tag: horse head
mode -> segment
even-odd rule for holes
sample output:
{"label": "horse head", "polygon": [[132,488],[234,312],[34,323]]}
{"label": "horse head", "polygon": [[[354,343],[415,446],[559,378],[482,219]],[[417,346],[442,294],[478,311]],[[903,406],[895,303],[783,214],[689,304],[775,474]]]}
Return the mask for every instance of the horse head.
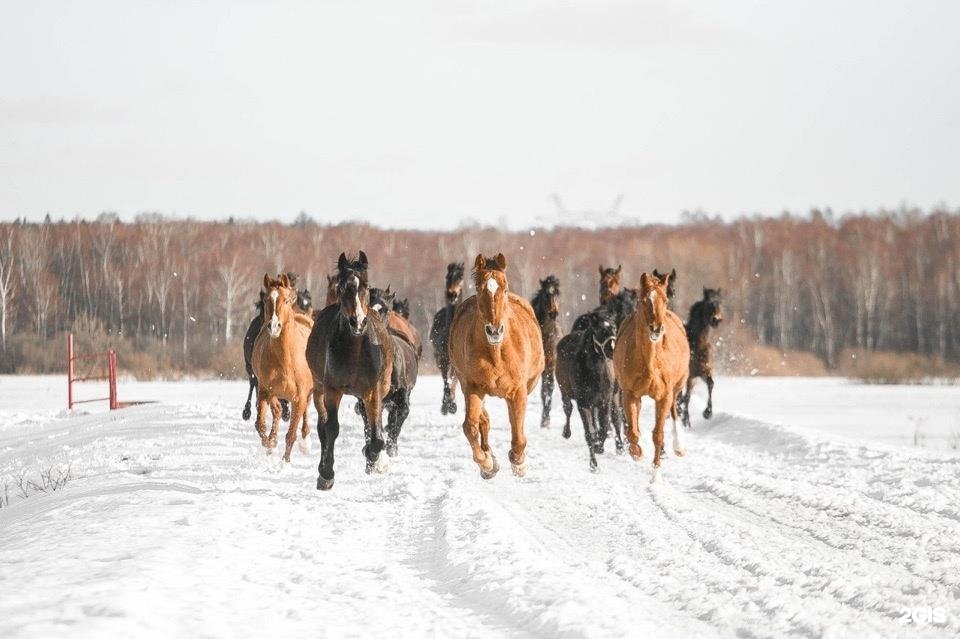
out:
{"label": "horse head", "polygon": [[327,289],[325,301],[325,305],[328,306],[337,303],[339,299],[337,291],[337,287],[338,279],[336,275],[326,275],[327,283]]}
{"label": "horse head", "polygon": [[666,282],[644,272],[641,277],[640,296],[638,310],[642,321],[648,330],[650,341],[657,343],[662,338],[665,330],[665,320],[667,312],[667,301],[666,288],[669,282],[670,276],[666,275]]}
{"label": "horse head", "polygon": [[623,265],[619,265],[616,269],[599,265],[600,283],[599,291],[601,304],[606,302],[620,291],[620,276]]}
{"label": "horse head", "polygon": [[263,302],[264,321],[266,320],[270,336],[277,339],[280,335],[282,328],[293,311],[293,306],[297,300],[297,293],[286,273],[281,273],[276,280],[271,278],[268,273],[264,275],[263,285],[264,289]]}
{"label": "horse head", "polygon": [[408,298],[401,299],[394,299],[392,307],[393,311],[397,313],[406,319],[409,319],[410,314],[410,310]]}
{"label": "horse head", "polygon": [[707,322],[713,327],[717,327],[722,321],[722,313],[721,298],[722,294],[721,289],[717,289],[703,288],[703,298],[705,310],[705,317]]}
{"label": "horse head", "polygon": [[378,314],[382,321],[386,322],[389,314],[393,310],[392,303],[397,294],[390,292],[389,287],[385,290],[377,288],[369,289],[369,307]]}
{"label": "horse head", "polygon": [[612,359],[614,349],[616,344],[617,326],[615,320],[609,313],[603,312],[591,312],[588,317],[588,327],[587,331],[591,338],[593,349],[607,359]]}
{"label": "horse head", "polygon": [[556,319],[559,312],[559,305],[560,289],[558,277],[550,274],[547,278],[540,280],[540,288],[536,297],[537,304],[542,312],[551,319]]}
{"label": "horse head", "polygon": [[666,293],[668,300],[674,299],[676,291],[676,281],[677,275],[676,270],[674,267],[669,274],[669,280],[666,273],[662,273],[655,269],[653,271],[653,275],[666,285]]}
{"label": "horse head", "polygon": [[340,313],[348,323],[354,336],[359,336],[363,333],[367,323],[369,303],[369,294],[367,278],[368,262],[366,254],[361,250],[357,259],[348,260],[344,252],[340,254],[338,261],[337,289]]}
{"label": "horse head", "polygon": [[473,272],[474,282],[477,292],[477,304],[480,315],[484,323],[484,335],[488,343],[493,346],[499,346],[504,340],[506,328],[505,322],[507,313],[507,292],[508,284],[505,271],[507,263],[503,253],[499,253],[493,258],[485,258],[482,254],[478,254],[476,258]]}
{"label": "horse head", "polygon": [[304,289],[300,290],[297,290],[297,306],[300,311],[309,314],[312,310],[312,297],[308,289]]}
{"label": "horse head", "polygon": [[448,264],[445,285],[445,296],[448,304],[456,303],[461,294],[465,266],[463,262],[453,263]]}

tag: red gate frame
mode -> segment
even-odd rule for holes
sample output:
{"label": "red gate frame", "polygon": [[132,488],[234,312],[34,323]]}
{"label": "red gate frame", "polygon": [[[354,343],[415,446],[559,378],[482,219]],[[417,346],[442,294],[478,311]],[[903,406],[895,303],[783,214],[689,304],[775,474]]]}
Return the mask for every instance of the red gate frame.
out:
{"label": "red gate frame", "polygon": [[[117,360],[115,351],[111,349],[105,352],[83,355],[75,355],[73,333],[68,333],[67,338],[67,366],[68,388],[68,409],[72,409],[75,404],[108,400],[110,410],[119,409],[119,404],[117,398]],[[109,396],[105,398],[98,398],[82,400],[75,400],[73,394],[73,386],[74,382],[91,381],[103,381],[108,380]],[[107,357],[107,376],[96,375],[81,377],[75,377],[74,361],[81,360],[97,359]]]}

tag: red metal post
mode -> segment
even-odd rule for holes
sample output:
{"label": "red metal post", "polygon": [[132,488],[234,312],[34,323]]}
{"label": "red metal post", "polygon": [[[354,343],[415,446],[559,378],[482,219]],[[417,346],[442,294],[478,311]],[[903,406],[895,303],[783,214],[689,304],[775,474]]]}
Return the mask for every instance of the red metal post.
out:
{"label": "red metal post", "polygon": [[117,365],[116,352],[111,348],[108,353],[109,379],[109,406],[110,410],[116,410],[118,407],[117,392]]}
{"label": "red metal post", "polygon": [[73,391],[72,393],[74,355],[73,334],[68,332],[67,339],[67,366],[68,388],[68,409],[72,409],[73,403]]}

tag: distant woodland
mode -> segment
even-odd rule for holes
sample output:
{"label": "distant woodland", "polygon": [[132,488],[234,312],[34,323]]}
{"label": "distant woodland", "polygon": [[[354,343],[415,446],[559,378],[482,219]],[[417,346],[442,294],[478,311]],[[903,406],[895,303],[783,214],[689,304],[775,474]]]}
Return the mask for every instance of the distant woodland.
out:
{"label": "distant woodland", "polygon": [[[845,359],[875,352],[911,354],[916,362],[960,362],[960,211],[901,210],[838,216],[829,212],[722,220],[688,214],[682,224],[621,227],[596,230],[561,228],[510,232],[488,227],[470,227],[451,232],[393,231],[358,223],[329,225],[303,214],[292,224],[235,220],[207,222],[143,215],[128,224],[107,213],[93,220],[0,223],[0,373],[63,371],[64,333],[74,331],[82,348],[117,347],[123,371],[145,377],[191,374],[243,375],[240,346],[264,273],[296,271],[319,307],[323,302],[327,275],[333,271],[339,253],[364,249],[370,258],[372,284],[391,287],[410,300],[412,321],[426,336],[431,316],[442,305],[445,265],[452,261],[465,261],[469,270],[476,253],[505,253],[511,290],[529,299],[541,278],[553,273],[561,279],[563,328],[598,302],[598,265],[622,265],[624,283],[635,287],[643,271],[678,269],[677,311],[683,318],[704,287],[722,287],[725,319],[718,337],[729,342],[722,360],[738,373],[736,348],[765,347],[771,352],[812,356],[828,371],[845,365]],[[760,372],[777,374],[773,365]]]}

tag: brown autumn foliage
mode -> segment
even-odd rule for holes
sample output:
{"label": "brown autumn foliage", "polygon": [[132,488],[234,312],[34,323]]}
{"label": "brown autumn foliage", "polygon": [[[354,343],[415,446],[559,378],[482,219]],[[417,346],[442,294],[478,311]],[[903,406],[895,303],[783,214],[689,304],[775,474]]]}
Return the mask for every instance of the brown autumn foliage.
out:
{"label": "brown autumn foliage", "polygon": [[914,375],[939,375],[935,362],[960,362],[960,211],[901,210],[841,216],[815,211],[806,216],[754,217],[727,221],[691,214],[680,225],[644,225],[588,230],[575,228],[533,229],[517,233],[477,225],[452,232],[383,230],[363,223],[329,225],[303,215],[293,224],[236,220],[209,222],[144,215],[127,224],[106,213],[95,221],[0,222],[0,373],[63,371],[63,333],[72,330],[82,335],[81,348],[117,347],[122,369],[143,377],[195,374],[244,375],[240,345],[264,272],[296,271],[318,305],[339,252],[365,249],[371,260],[371,284],[390,287],[411,300],[411,321],[426,336],[432,314],[442,305],[445,265],[452,260],[471,262],[478,252],[507,254],[508,278],[514,291],[529,299],[541,278],[552,273],[560,278],[562,326],[567,330],[575,317],[597,304],[597,265],[623,264],[623,283],[637,287],[642,271],[676,268],[679,274],[677,309],[682,318],[705,286],[723,288],[725,320],[719,332],[718,371],[745,374],[851,374],[869,378],[869,357],[852,370],[843,351],[911,354],[899,363]]}

